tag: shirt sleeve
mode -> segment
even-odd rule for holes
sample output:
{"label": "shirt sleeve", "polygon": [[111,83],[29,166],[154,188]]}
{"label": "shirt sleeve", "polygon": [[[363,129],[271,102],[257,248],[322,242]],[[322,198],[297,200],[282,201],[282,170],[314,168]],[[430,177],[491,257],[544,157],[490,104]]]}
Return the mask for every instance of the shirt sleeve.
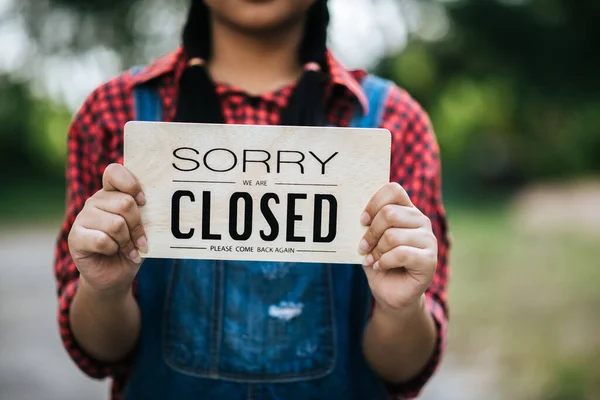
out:
{"label": "shirt sleeve", "polygon": [[83,372],[93,378],[101,379],[118,374],[125,365],[108,365],[100,362],[86,355],[74,338],[69,319],[70,309],[79,281],[79,273],[71,257],[68,246],[68,235],[76,217],[83,207],[86,200],[101,188],[101,180],[92,152],[92,145],[100,140],[95,132],[96,120],[94,109],[97,95],[92,94],[74,118],[69,129],[66,174],[67,191],[66,196],[66,214],[59,233],[55,248],[54,274],[56,279],[58,296],[58,319],[60,334],[65,348],[72,359]]}
{"label": "shirt sleeve", "polygon": [[438,144],[429,117],[419,104],[405,91],[395,86],[390,91],[382,118],[382,127],[388,129],[392,135],[391,180],[400,183],[409,195],[412,201],[431,221],[434,233],[438,242],[438,263],[434,278],[426,293],[426,304],[434,319],[437,329],[437,339],[434,353],[422,372],[411,381],[400,385],[392,385],[388,387],[391,400],[416,397],[435,372],[441,360],[446,343],[448,318],[447,287],[449,272],[448,260],[449,242],[446,216],[441,195],[441,164]]}

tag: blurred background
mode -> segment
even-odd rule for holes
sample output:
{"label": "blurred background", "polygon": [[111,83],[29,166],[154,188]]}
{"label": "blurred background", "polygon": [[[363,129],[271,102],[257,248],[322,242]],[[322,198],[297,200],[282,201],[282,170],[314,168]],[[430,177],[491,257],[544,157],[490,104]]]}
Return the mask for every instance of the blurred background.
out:
{"label": "blurred background", "polygon": [[[444,168],[444,194],[453,238],[450,339],[444,363],[423,394],[422,399],[503,399],[580,400],[600,399],[600,51],[600,1],[591,0],[330,0],[332,13],[331,47],[348,66],[366,68],[392,79],[412,93],[430,113],[441,145]],[[56,300],[52,269],[53,246],[64,207],[64,169],[67,126],[88,93],[99,84],[134,64],[144,64],[178,45],[187,0],[0,0],[0,399],[107,399],[107,384],[90,381],[75,369],[59,342],[55,319]]]}

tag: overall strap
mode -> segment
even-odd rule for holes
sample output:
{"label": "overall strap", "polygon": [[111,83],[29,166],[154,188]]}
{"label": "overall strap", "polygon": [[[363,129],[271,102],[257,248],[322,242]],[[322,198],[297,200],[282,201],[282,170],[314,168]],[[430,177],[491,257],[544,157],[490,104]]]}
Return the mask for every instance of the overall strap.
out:
{"label": "overall strap", "polygon": [[[349,127],[358,128],[379,128],[382,124],[382,119],[385,109],[385,105],[390,89],[395,85],[391,81],[369,74],[362,81],[362,87],[368,100],[368,114],[363,114],[361,107],[357,107],[357,111],[350,123]],[[355,273],[352,280],[353,290],[353,298],[360,299],[356,309],[361,311],[363,318],[362,323],[366,324],[372,314],[373,298],[364,272],[359,274]],[[367,299],[366,303],[363,299]]]}
{"label": "overall strap", "polygon": [[385,110],[385,104],[389,91],[393,85],[391,81],[369,74],[362,80],[362,87],[368,99],[368,103],[369,107],[368,112],[365,116],[360,111],[355,115],[350,123],[350,127],[359,128],[379,128],[381,125],[381,120]]}
{"label": "overall strap", "polygon": [[[369,110],[367,114],[357,113],[353,118],[349,127],[362,128],[377,128],[381,126],[381,121],[385,108],[385,103],[389,91],[393,84],[392,82],[369,74],[363,79],[362,84],[363,89],[368,99]],[[144,84],[146,85],[136,85],[133,89],[135,113],[136,120],[157,122],[162,120],[162,106],[160,97],[155,86]],[[132,77],[137,74],[144,68],[140,67],[135,67],[130,70]]]}
{"label": "overall strap", "polygon": [[[135,119],[139,121],[159,122],[162,121],[162,106],[160,96],[156,87],[149,84],[142,84],[133,86],[133,91],[135,115]],[[137,75],[144,68],[139,66],[133,68],[130,70],[131,76]]]}

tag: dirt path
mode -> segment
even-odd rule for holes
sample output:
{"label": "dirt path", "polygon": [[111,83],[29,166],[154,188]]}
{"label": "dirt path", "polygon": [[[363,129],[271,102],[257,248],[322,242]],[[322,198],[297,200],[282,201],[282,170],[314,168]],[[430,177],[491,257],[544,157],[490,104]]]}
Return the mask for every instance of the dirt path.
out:
{"label": "dirt path", "polygon": [[[63,350],[58,334],[55,317],[56,304],[55,289],[51,267],[55,232],[54,226],[35,229],[23,228],[0,228],[0,400],[106,400],[108,396],[108,386],[106,382],[94,382],[79,372]],[[426,400],[465,400],[487,398],[485,387],[481,387],[482,377],[481,372],[460,369],[450,353],[438,374],[420,398]]]}
{"label": "dirt path", "polygon": [[100,383],[87,379],[73,365],[63,349],[59,338],[55,315],[56,301],[54,282],[51,268],[55,230],[51,228],[39,230],[17,230],[12,233],[3,228],[0,233],[0,400],[79,400],[83,399],[96,400],[106,400],[108,396],[108,387],[106,383]]}

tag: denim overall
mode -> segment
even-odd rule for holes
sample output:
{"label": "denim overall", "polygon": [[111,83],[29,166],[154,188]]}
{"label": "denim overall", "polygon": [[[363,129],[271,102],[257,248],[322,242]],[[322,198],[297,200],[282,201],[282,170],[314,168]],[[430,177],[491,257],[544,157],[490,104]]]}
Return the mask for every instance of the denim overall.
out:
{"label": "denim overall", "polygon": [[[362,334],[371,306],[371,294],[362,268],[357,265],[328,265],[309,263],[292,263],[192,260],[146,259],[138,275],[138,289],[142,320],[142,327],[138,353],[124,392],[124,400],[202,399],[265,400],[354,399],[359,400],[384,399],[386,394],[383,382],[370,370],[362,353]],[[362,84],[369,101],[369,114],[358,113],[351,123],[352,127],[378,127],[390,83],[374,76],[368,76]],[[162,107],[156,88],[148,84],[134,88],[137,120],[162,121]]]}

